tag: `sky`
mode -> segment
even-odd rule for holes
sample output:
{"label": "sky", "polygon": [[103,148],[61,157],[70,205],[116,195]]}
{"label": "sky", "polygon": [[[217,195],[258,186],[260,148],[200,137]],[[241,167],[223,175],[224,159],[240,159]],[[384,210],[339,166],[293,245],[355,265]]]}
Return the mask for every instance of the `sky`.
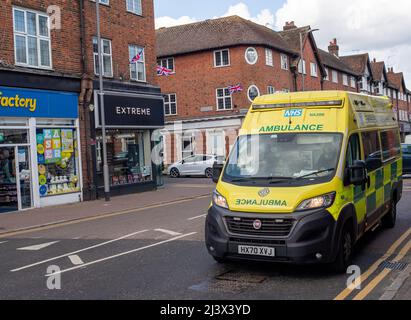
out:
{"label": "sky", "polygon": [[395,72],[404,72],[407,87],[411,90],[411,20],[409,16],[411,9],[411,1],[407,0],[270,0],[208,0],[204,1],[188,0],[154,0],[156,20],[156,27],[166,27],[236,14],[242,17],[276,30],[281,30],[286,21],[295,21],[297,26],[311,25],[311,27],[321,29],[315,33],[318,46],[325,50],[332,38],[337,38],[341,55],[369,52],[371,59],[384,60],[388,67],[393,67]]}

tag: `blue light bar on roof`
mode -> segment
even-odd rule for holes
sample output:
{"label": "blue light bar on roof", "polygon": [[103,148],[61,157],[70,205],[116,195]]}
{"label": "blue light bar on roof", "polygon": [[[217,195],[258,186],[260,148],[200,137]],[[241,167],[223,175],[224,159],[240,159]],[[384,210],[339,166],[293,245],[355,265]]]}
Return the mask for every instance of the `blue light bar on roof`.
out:
{"label": "blue light bar on roof", "polygon": [[271,104],[257,105],[253,105],[253,110],[259,110],[272,109],[285,108],[306,107],[325,107],[338,106],[342,106],[343,102],[343,100],[332,100],[330,101],[319,101],[309,102],[289,103]]}

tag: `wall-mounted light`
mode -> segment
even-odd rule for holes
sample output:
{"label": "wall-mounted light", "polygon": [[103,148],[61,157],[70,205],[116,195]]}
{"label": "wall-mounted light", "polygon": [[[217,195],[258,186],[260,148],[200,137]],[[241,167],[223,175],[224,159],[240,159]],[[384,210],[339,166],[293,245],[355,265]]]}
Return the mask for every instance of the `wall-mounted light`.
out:
{"label": "wall-mounted light", "polygon": [[89,107],[90,112],[93,112],[95,109],[95,105],[94,104],[90,104]]}

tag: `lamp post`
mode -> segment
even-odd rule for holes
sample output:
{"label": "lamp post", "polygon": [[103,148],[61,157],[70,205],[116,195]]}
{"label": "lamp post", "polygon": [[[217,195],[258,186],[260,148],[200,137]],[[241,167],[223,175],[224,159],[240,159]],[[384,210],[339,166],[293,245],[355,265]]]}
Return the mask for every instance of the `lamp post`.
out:
{"label": "lamp post", "polygon": [[[305,91],[305,79],[304,66],[304,62],[303,45],[303,33],[301,32],[299,33],[300,37],[300,57],[302,73],[302,91]],[[311,29],[306,32],[308,34],[317,31],[319,31],[319,29]]]}
{"label": "lamp post", "polygon": [[102,48],[100,28],[100,23],[99,4],[100,0],[96,0],[96,20],[97,32],[98,50],[99,72],[99,105],[100,109],[99,112],[101,115],[102,142],[103,148],[103,169],[104,187],[105,201],[110,201],[110,193],[109,174],[107,158],[107,147],[106,134],[105,115],[104,100],[103,77],[103,67]]}

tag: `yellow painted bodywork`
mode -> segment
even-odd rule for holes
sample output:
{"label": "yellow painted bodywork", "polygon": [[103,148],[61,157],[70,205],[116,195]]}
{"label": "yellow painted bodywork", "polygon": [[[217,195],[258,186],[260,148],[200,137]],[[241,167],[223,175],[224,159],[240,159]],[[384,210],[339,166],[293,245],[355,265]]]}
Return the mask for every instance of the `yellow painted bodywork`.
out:
{"label": "yellow painted bodywork", "polygon": [[[370,172],[371,186],[364,194],[357,193],[356,200],[354,186],[344,186],[343,181],[346,152],[350,136],[354,133],[387,129],[398,128],[397,122],[393,120],[394,116],[392,105],[387,97],[376,97],[340,91],[320,91],[316,92],[289,93],[269,95],[256,98],[245,119],[239,135],[287,133],[341,133],[343,137],[342,147],[336,175],[331,181],[327,183],[298,187],[271,187],[269,195],[263,198],[258,193],[264,188],[258,187],[239,186],[224,182],[220,178],[216,190],[226,198],[230,210],[236,212],[246,212],[260,214],[278,213],[285,214],[292,214],[301,202],[310,198],[330,193],[336,191],[336,198],[333,205],[328,210],[333,217],[337,220],[343,208],[349,204],[354,204],[357,212],[358,224],[363,221],[367,213],[367,196],[375,191],[377,208],[384,205],[384,188],[375,189],[376,179],[376,172]],[[400,155],[383,166],[383,186],[391,185],[402,176],[402,162]],[[299,106],[303,103],[313,103],[342,100],[341,106]],[[295,117],[285,117],[285,111],[293,109],[303,109],[303,115]],[[285,104],[297,104],[297,107],[273,107]],[[396,163],[397,171],[393,177],[391,171],[393,163]],[[372,112],[379,120],[373,125],[373,117],[369,118]],[[253,106],[267,106],[267,109],[254,110]],[[361,143],[362,158],[364,158],[363,148]]]}

